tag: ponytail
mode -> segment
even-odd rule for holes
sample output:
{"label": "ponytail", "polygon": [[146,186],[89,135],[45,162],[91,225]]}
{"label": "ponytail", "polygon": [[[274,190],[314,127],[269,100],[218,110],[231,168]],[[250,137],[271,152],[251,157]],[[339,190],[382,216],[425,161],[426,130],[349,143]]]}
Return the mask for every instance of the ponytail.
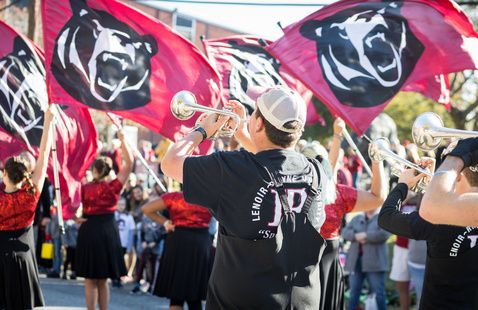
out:
{"label": "ponytail", "polygon": [[28,183],[27,191],[29,194],[34,195],[36,193],[36,189],[31,179],[30,174],[31,173],[25,172],[24,179],[24,181],[27,185]]}
{"label": "ponytail", "polygon": [[21,182],[28,184],[27,192],[33,195],[36,191],[35,187],[31,179],[30,174],[27,168],[28,167],[28,163],[25,158],[19,156],[15,156],[9,158],[6,162],[5,167],[5,171],[9,179],[12,183],[17,184]]}

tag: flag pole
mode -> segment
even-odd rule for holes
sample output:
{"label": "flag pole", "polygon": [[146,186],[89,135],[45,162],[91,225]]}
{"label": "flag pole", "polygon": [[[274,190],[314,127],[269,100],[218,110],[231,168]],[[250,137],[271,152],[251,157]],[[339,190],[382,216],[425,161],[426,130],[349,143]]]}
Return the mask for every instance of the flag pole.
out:
{"label": "flag pole", "polygon": [[372,172],[368,164],[365,160],[361,153],[354,142],[347,130],[348,129],[344,128],[343,133],[344,137],[347,141],[350,146],[355,152],[359,158],[362,162],[367,173],[372,177]]}
{"label": "flag pole", "polygon": [[58,105],[54,104],[57,109],[57,116],[53,118],[53,122],[50,124],[53,133],[52,146],[52,158],[53,162],[54,180],[55,197],[57,209],[57,214],[59,230],[61,234],[65,233],[63,217],[62,206],[60,186],[58,166],[59,166],[57,152],[57,145],[56,141],[57,133],[56,129],[57,125],[57,118],[59,114],[59,109]]}
{"label": "flag pole", "polygon": [[[133,152],[134,155],[139,159],[143,166],[147,169],[148,173],[152,176],[154,180],[160,187],[164,192],[168,192],[166,188],[158,177],[155,173],[150,167],[146,160],[142,155],[137,148],[133,147],[126,139],[124,141],[130,148]],[[109,113],[106,113],[110,119],[111,119],[113,124],[116,126],[118,130],[122,130],[122,125],[117,123],[117,121],[113,119]]]}

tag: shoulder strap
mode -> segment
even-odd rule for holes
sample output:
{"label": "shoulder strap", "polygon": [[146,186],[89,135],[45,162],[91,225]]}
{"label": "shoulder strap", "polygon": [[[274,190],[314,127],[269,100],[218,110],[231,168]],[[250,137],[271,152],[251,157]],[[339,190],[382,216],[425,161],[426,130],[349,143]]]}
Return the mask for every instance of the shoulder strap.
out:
{"label": "shoulder strap", "polygon": [[312,203],[319,193],[319,184],[321,184],[322,177],[322,173],[320,165],[315,159],[307,158],[311,167],[312,173],[312,182],[310,186],[308,187],[307,192],[307,197],[305,202],[302,208],[302,212],[307,214],[312,204]]}
{"label": "shoulder strap", "polygon": [[274,188],[275,188],[279,196],[280,201],[283,209],[286,213],[291,211],[288,202],[287,196],[280,176],[277,171],[273,171],[273,173],[271,173],[269,169],[267,164],[261,160],[253,156],[253,159],[256,163],[260,167],[264,169],[266,173],[274,184]]}

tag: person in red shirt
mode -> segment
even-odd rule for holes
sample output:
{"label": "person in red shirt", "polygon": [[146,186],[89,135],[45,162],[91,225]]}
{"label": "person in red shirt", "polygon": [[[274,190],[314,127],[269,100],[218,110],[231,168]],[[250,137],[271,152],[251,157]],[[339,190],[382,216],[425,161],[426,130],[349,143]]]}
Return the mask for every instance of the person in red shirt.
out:
{"label": "person in red shirt", "polygon": [[100,157],[94,161],[92,171],[94,181],[83,185],[81,195],[83,207],[83,217],[78,221],[82,222],[78,234],[76,260],[77,276],[85,277],[85,297],[88,310],[96,309],[97,301],[101,310],[108,308],[109,290],[106,278],[117,279],[127,274],[126,268],[122,253],[122,249],[117,226],[114,215],[123,185],[127,180],[132,170],[133,164],[133,156],[125,140],[123,133],[119,131],[118,136],[122,144],[122,152],[125,160],[125,164],[115,179],[109,181],[109,176],[112,169],[112,160],[108,157]]}
{"label": "person in red shirt", "polygon": [[[370,191],[359,190],[353,187],[339,184],[336,185],[336,201],[325,206],[326,219],[320,231],[321,236],[325,239],[327,245],[320,263],[320,267],[322,290],[321,309],[344,309],[344,292],[345,286],[342,268],[339,261],[339,234],[343,219],[347,213],[373,210],[381,206],[387,195],[387,183],[384,172],[383,164],[380,162],[372,162],[372,182]],[[334,123],[334,139],[329,153],[329,157],[334,173],[334,177],[336,177],[337,163],[341,141],[342,133],[346,125],[341,118],[337,118]]]}
{"label": "person in red shirt", "polygon": [[[143,208],[143,213],[155,221],[163,225],[169,234],[165,242],[165,246],[158,273],[158,277],[153,292],[157,296],[170,298],[170,309],[182,309],[185,300],[190,310],[202,309],[201,301],[206,299],[207,284],[211,268],[211,241],[208,231],[208,226],[212,217],[207,208],[185,202],[183,192],[165,193],[158,199],[148,203]],[[158,213],[168,208],[170,220]]]}
{"label": "person in red shirt", "polygon": [[44,184],[52,140],[50,127],[53,117],[52,106],[44,114],[43,131],[39,151],[39,158],[31,176],[28,169],[29,165],[25,157],[17,156],[7,159],[3,172],[3,181],[0,185],[0,309],[12,310],[21,309],[30,309],[45,305],[39,282],[34,247],[34,241],[32,225],[34,219],[36,206],[40,196],[40,190]]}

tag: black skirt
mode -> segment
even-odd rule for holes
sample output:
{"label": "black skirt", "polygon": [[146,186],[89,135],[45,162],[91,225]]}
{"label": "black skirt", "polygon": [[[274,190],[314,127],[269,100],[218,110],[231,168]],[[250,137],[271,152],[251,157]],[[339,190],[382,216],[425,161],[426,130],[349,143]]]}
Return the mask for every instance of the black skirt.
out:
{"label": "black skirt", "polygon": [[320,262],[321,297],[320,308],[322,310],[340,310],[344,309],[345,303],[344,298],[345,284],[343,274],[343,269],[339,261],[339,239],[333,240],[326,240],[327,246]]}
{"label": "black skirt", "polygon": [[156,285],[153,292],[157,296],[170,298],[168,299],[195,301],[206,299],[207,286],[211,268],[211,247],[212,243],[207,228],[194,228],[176,227],[174,232],[168,235],[165,244],[163,255],[161,259]]}
{"label": "black skirt", "polygon": [[91,215],[86,217],[87,221],[81,225],[78,233],[76,255],[76,275],[82,277],[90,279],[104,279],[108,278],[117,279],[127,274],[117,225],[114,218],[114,214],[105,214],[103,215]]}
{"label": "black skirt", "polygon": [[39,307],[44,305],[44,301],[39,282],[36,260],[34,250],[34,242],[33,231],[31,226],[23,229],[6,231],[0,231],[0,309],[12,310],[23,309],[33,309],[33,307]]}

